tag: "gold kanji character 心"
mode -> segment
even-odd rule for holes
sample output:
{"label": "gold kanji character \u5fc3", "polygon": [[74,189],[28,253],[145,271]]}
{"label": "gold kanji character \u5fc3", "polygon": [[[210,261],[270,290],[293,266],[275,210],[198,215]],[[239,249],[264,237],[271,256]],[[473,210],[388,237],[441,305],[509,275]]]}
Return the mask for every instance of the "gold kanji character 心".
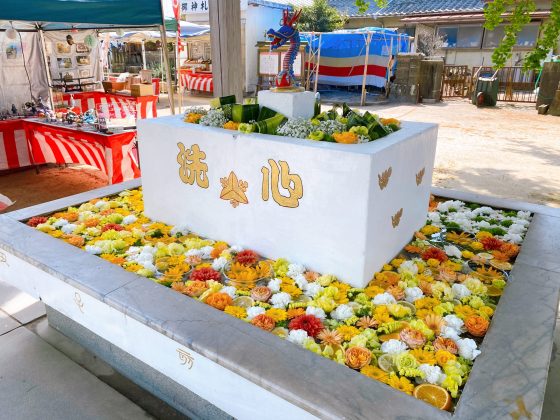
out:
{"label": "gold kanji character \u5fc3", "polygon": [[192,185],[196,182],[199,187],[204,188],[208,188],[209,182],[207,175],[208,168],[207,164],[203,161],[206,157],[205,152],[201,151],[197,144],[192,145],[191,149],[185,149],[185,147],[182,143],[178,143],[179,153],[177,156],[177,162],[180,164],[179,175],[183,182]]}
{"label": "gold kanji character \u5fc3", "polygon": [[[299,206],[299,200],[303,195],[303,187],[301,177],[296,174],[290,174],[290,169],[288,163],[284,161],[278,161],[278,165],[273,159],[268,160],[271,169],[263,166],[261,170],[263,175],[262,194],[263,201],[268,201],[269,197],[269,190],[272,189],[272,196],[275,202],[284,207],[295,208]],[[280,193],[279,186],[280,181],[281,186],[289,192],[289,196],[285,196]]]}

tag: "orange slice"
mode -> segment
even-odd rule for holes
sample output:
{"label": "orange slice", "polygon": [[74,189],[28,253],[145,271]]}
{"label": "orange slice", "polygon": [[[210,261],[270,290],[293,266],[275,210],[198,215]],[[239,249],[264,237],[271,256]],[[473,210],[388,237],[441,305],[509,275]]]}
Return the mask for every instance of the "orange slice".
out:
{"label": "orange slice", "polygon": [[431,384],[421,384],[416,387],[413,392],[414,397],[421,400],[426,402],[440,409],[445,410],[449,410],[452,405],[452,400],[450,395],[447,390],[439,386]]}

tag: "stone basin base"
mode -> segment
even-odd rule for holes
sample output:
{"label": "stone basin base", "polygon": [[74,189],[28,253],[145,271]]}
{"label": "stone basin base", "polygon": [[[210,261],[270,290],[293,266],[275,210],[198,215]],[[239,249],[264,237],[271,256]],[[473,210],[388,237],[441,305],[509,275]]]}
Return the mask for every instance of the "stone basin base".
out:
{"label": "stone basin base", "polygon": [[140,186],[138,180],[70,197],[0,216],[0,279],[42,300],[49,307],[48,316],[52,325],[90,350],[137,383],[187,415],[199,418],[260,418],[265,411],[267,418],[289,419],[322,418],[419,418],[439,419],[508,418],[525,415],[540,418],[548,373],[560,287],[560,215],[557,210],[456,192],[433,189],[436,195],[499,207],[534,211],[534,217],[491,325],[454,413],[444,412],[292,344],[228,316],[208,306],[142,278],[28,227],[21,222],[31,217],[50,213],[95,198],[114,194],[124,189]]}

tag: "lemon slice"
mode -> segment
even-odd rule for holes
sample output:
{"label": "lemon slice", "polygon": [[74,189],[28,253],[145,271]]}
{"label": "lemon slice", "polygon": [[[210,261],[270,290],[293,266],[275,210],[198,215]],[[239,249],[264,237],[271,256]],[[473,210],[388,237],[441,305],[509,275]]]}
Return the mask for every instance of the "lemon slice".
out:
{"label": "lemon slice", "polygon": [[282,338],[286,338],[288,335],[288,331],[286,328],[282,327],[276,327],[271,331],[272,333],[273,334],[278,336]]}
{"label": "lemon slice", "polygon": [[488,253],[480,253],[476,255],[481,258],[486,260],[490,260],[494,258],[492,254]]}
{"label": "lemon slice", "polygon": [[377,363],[379,367],[379,368],[386,372],[392,372],[395,370],[394,367],[393,356],[389,354],[383,354],[377,358]]}
{"label": "lemon slice", "polygon": [[233,300],[233,305],[236,306],[244,308],[249,308],[253,306],[254,302],[252,298],[248,296],[239,296]]}
{"label": "lemon slice", "polygon": [[397,304],[401,305],[401,306],[409,308],[411,310],[411,314],[414,315],[416,313],[416,309],[415,305],[407,301],[398,301]]}
{"label": "lemon slice", "polygon": [[512,264],[508,262],[496,260],[494,259],[489,262],[490,265],[497,269],[502,270],[508,271],[512,269]]}
{"label": "lemon slice", "polygon": [[303,294],[299,296],[295,298],[294,297],[294,302],[303,303],[311,301],[311,298],[308,296]]}

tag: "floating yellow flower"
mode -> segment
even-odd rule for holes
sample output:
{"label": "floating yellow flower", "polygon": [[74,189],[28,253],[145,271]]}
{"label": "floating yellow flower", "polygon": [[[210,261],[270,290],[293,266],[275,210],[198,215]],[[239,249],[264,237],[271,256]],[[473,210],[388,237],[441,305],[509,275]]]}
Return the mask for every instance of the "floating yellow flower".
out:
{"label": "floating yellow flower", "polygon": [[271,308],[266,311],[265,314],[272,318],[275,322],[279,322],[283,321],[287,319],[287,314],[285,310],[276,308]]}
{"label": "floating yellow flower", "polygon": [[184,121],[188,123],[199,123],[199,121],[202,117],[204,115],[197,113],[188,113],[185,117]]}
{"label": "floating yellow flower", "polygon": [[449,352],[450,351],[442,350],[437,350],[435,354],[436,361],[438,365],[442,367],[446,365],[447,362],[451,360],[452,361],[456,360],[456,356]]}
{"label": "floating yellow flower", "polygon": [[386,383],[395,389],[408,394],[412,395],[415,385],[408,379],[404,377],[400,377],[392,372],[388,378]]}
{"label": "floating yellow flower", "polygon": [[471,307],[472,306],[464,305],[456,305],[454,310],[457,317],[462,318],[460,319],[464,320],[472,316],[477,314],[476,310]]}
{"label": "floating yellow flower", "polygon": [[240,124],[233,121],[229,121],[225,123],[223,127],[225,129],[234,130],[238,130],[239,125]]}
{"label": "floating yellow flower", "polygon": [[349,341],[355,336],[359,334],[361,332],[356,327],[344,325],[340,325],[336,330],[343,336],[344,341]]}
{"label": "floating yellow flower", "polygon": [[282,284],[281,285],[281,291],[290,294],[293,298],[300,296],[302,293],[301,289],[300,289],[296,286],[288,283],[284,283]]}
{"label": "floating yellow flower", "polygon": [[389,375],[384,371],[378,367],[376,366],[369,365],[364,367],[359,371],[363,374],[373,379],[386,383],[389,377]]}
{"label": "floating yellow flower", "polygon": [[242,307],[234,306],[226,306],[224,310],[225,313],[240,319],[245,319],[247,316],[246,309]]}
{"label": "floating yellow flower", "polygon": [[342,133],[334,133],[333,136],[334,140],[338,143],[349,144],[354,144],[358,142],[358,135],[354,133],[350,132],[344,132]]}
{"label": "floating yellow flower", "polygon": [[379,294],[384,293],[385,290],[383,288],[373,285],[372,286],[368,286],[365,290],[364,288],[364,293],[370,298],[374,298],[375,296]]}
{"label": "floating yellow flower", "polygon": [[421,232],[425,235],[431,235],[440,231],[441,230],[439,227],[432,225],[425,225],[421,230]]}
{"label": "floating yellow flower", "polygon": [[434,352],[421,349],[414,349],[410,351],[410,354],[416,359],[419,364],[424,364],[435,365],[436,363],[436,358]]}

